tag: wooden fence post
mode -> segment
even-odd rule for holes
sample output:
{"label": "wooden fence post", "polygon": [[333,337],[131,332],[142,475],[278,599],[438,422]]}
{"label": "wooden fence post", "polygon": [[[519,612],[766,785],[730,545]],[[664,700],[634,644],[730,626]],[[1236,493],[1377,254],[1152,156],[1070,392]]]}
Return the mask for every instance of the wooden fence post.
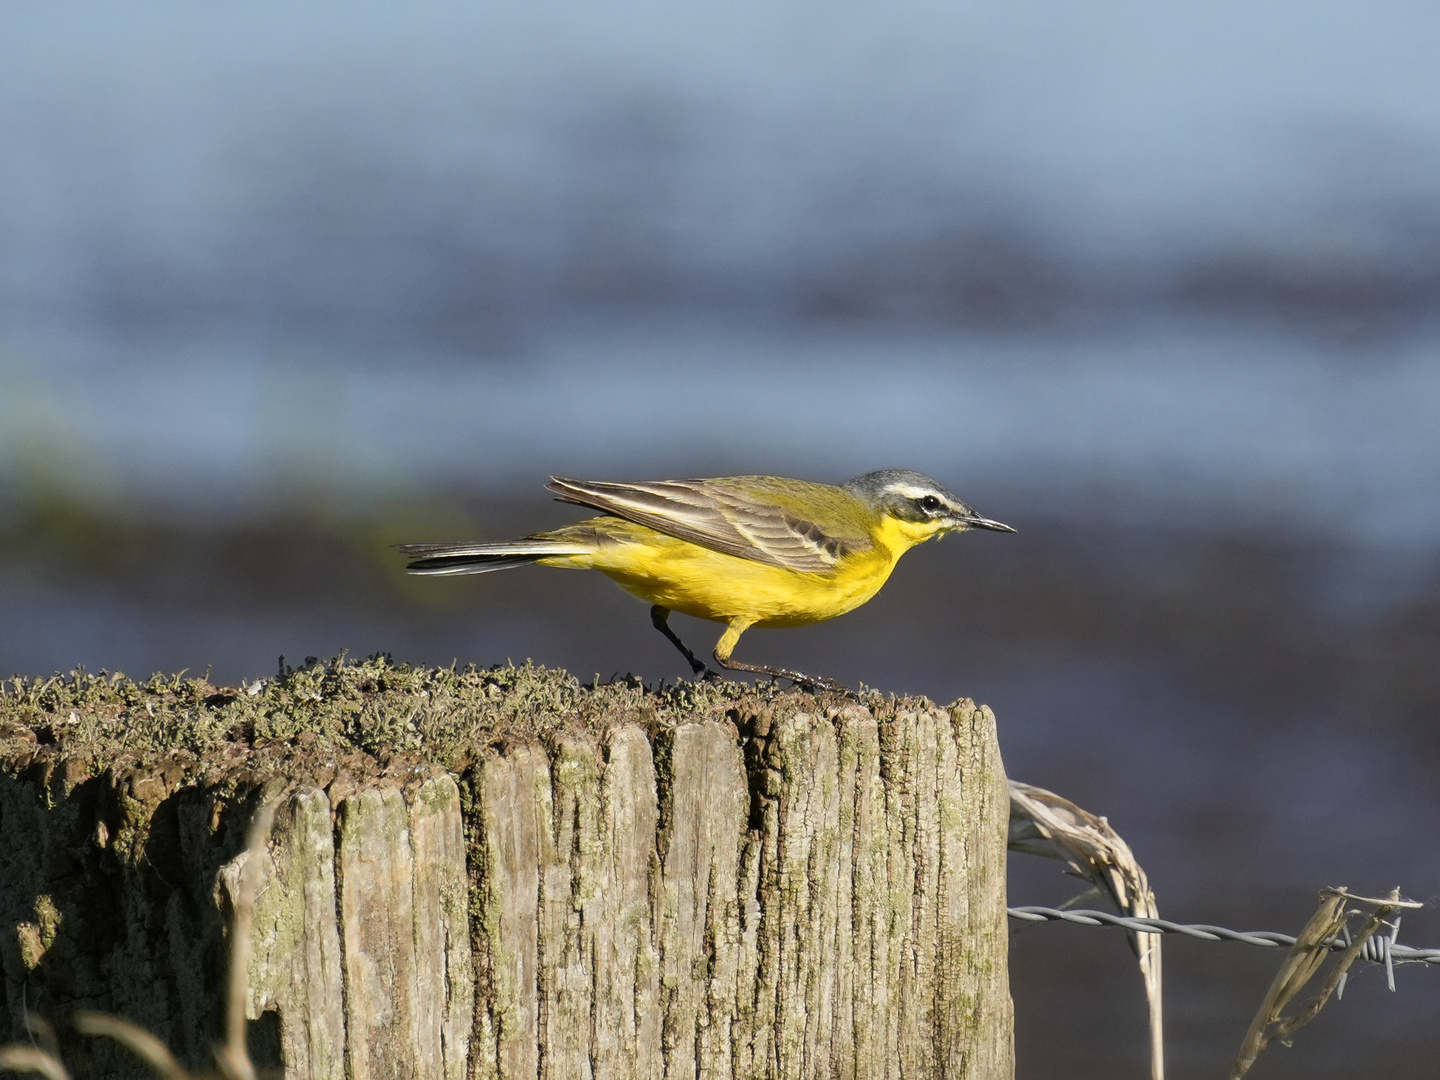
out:
{"label": "wooden fence post", "polygon": [[[192,1065],[203,1065],[219,1035],[226,899],[233,891],[245,822],[262,798],[279,802],[253,925],[248,1007],[255,1060],[298,1079],[688,1080],[693,1077],[1009,1079],[1014,1072],[1005,908],[1007,793],[990,711],[963,700],[945,708],[921,699],[774,697],[730,685],[652,693],[633,685],[584,689],[562,674],[531,669],[429,673],[371,661],[292,672],[264,687],[237,690],[171,681],[23,680],[0,693],[0,1042],[25,1039],[25,1014],[47,1016],[61,1028],[72,1008],[107,1010],[145,1025]],[[117,1047],[66,1036],[65,1051],[75,1075],[144,1075]]]}

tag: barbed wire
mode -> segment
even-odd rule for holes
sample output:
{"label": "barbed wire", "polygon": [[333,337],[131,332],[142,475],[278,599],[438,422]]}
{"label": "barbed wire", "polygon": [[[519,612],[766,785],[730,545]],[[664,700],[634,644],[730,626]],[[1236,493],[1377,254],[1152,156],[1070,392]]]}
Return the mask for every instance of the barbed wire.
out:
{"label": "barbed wire", "polygon": [[[1138,933],[1157,934],[1177,934],[1208,941],[1230,941],[1262,947],[1291,947],[1297,942],[1295,936],[1269,931],[1242,932],[1207,924],[1182,924],[1156,918],[1121,916],[1098,910],[1065,910],[1042,906],[1008,907],[1008,917],[1027,923],[1057,921],[1089,926],[1111,926]],[[1440,966],[1440,949],[1420,949],[1396,943],[1400,920],[1398,916],[1388,924],[1390,933],[1374,935],[1367,940],[1358,958],[1385,966],[1390,990],[1394,991],[1393,968],[1395,964],[1420,963]],[[1341,951],[1350,945],[1351,938],[1348,929],[1326,943],[1332,951]]]}

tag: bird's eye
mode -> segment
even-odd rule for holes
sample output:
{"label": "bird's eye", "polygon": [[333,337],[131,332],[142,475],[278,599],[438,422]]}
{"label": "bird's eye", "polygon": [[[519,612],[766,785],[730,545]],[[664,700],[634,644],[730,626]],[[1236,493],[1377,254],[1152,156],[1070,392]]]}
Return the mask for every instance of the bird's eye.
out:
{"label": "bird's eye", "polygon": [[920,508],[927,512],[933,512],[939,509],[941,505],[940,499],[932,495],[923,496],[919,501]]}

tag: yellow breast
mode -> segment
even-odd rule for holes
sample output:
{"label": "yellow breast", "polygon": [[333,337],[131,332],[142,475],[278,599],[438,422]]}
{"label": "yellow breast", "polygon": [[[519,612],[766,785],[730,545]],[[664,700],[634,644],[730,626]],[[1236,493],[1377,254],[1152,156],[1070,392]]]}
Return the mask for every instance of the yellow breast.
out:
{"label": "yellow breast", "polygon": [[883,540],[868,551],[847,557],[826,573],[803,573],[724,554],[633,523],[610,519],[605,523],[611,542],[599,544],[592,554],[540,560],[544,564],[601,570],[629,592],[650,603],[693,616],[724,622],[741,618],[754,625],[776,627],[803,625],[836,617],[870,600],[886,581],[904,545],[897,550]]}

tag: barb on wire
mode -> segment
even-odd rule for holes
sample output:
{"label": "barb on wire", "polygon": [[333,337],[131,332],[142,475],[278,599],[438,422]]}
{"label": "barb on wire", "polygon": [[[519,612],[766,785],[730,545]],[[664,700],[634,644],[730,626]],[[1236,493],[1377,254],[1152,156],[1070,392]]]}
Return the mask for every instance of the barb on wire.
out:
{"label": "barb on wire", "polygon": [[[1010,918],[1027,923],[1059,921],[1089,926],[1114,926],[1137,934],[1178,934],[1202,940],[1235,942],[1264,947],[1292,947],[1296,942],[1296,936],[1270,931],[1244,932],[1207,924],[1182,924],[1160,919],[1120,916],[1099,910],[1066,910],[1043,906],[1018,906],[1007,909]],[[1388,964],[1420,963],[1440,965],[1440,949],[1422,949],[1399,944],[1392,933],[1372,936],[1356,958],[1374,963]],[[1350,943],[1348,928],[1324,944],[1331,952],[1343,951]],[[1389,987],[1394,990],[1392,977]],[[1392,921],[1398,929],[1398,920]]]}
{"label": "barb on wire", "polygon": [[[1424,906],[1401,898],[1398,888],[1383,898],[1359,897],[1340,887],[1323,890],[1319,908],[1298,937],[1266,931],[1243,932],[1206,924],[1182,924],[1160,919],[1154,893],[1130,848],[1106,820],[1049,791],[1010,780],[1009,850],[1057,859],[1095,887],[1059,908],[1033,906],[1008,908],[1009,917],[1023,923],[1053,921],[1124,928],[1139,961],[1150,1009],[1152,1080],[1163,1080],[1164,1062],[1159,934],[1179,934],[1203,940],[1228,941],[1289,950],[1246,1034],[1229,1079],[1243,1078],[1260,1052],[1274,1040],[1288,1045],[1294,1034],[1318,1014],[1332,995],[1341,997],[1351,964],[1360,959],[1385,966],[1389,990],[1394,990],[1394,966],[1399,963],[1440,964],[1440,949],[1417,949],[1397,944],[1401,910]],[[1339,955],[1314,995],[1288,1016],[1283,1012],[1318,972],[1332,953]],[[1073,908],[1095,895],[1107,895],[1123,914]],[[1353,936],[1348,925],[1352,918],[1363,918],[1363,924]]]}
{"label": "barb on wire", "polygon": [[[1229,1080],[1241,1080],[1259,1055],[1273,1040],[1289,1046],[1295,1032],[1315,1018],[1346,977],[1349,968],[1376,933],[1398,910],[1422,906],[1402,899],[1398,887],[1383,899],[1356,897],[1342,887],[1322,890],[1319,906],[1285,958],[1250,1025],[1230,1073]],[[1319,970],[1335,941],[1341,941],[1342,951],[1318,990],[1290,1015],[1283,1015],[1286,1008]],[[1352,915],[1364,915],[1364,924],[1352,941],[1344,929]],[[1351,902],[1370,906],[1371,911],[1347,907]]]}

